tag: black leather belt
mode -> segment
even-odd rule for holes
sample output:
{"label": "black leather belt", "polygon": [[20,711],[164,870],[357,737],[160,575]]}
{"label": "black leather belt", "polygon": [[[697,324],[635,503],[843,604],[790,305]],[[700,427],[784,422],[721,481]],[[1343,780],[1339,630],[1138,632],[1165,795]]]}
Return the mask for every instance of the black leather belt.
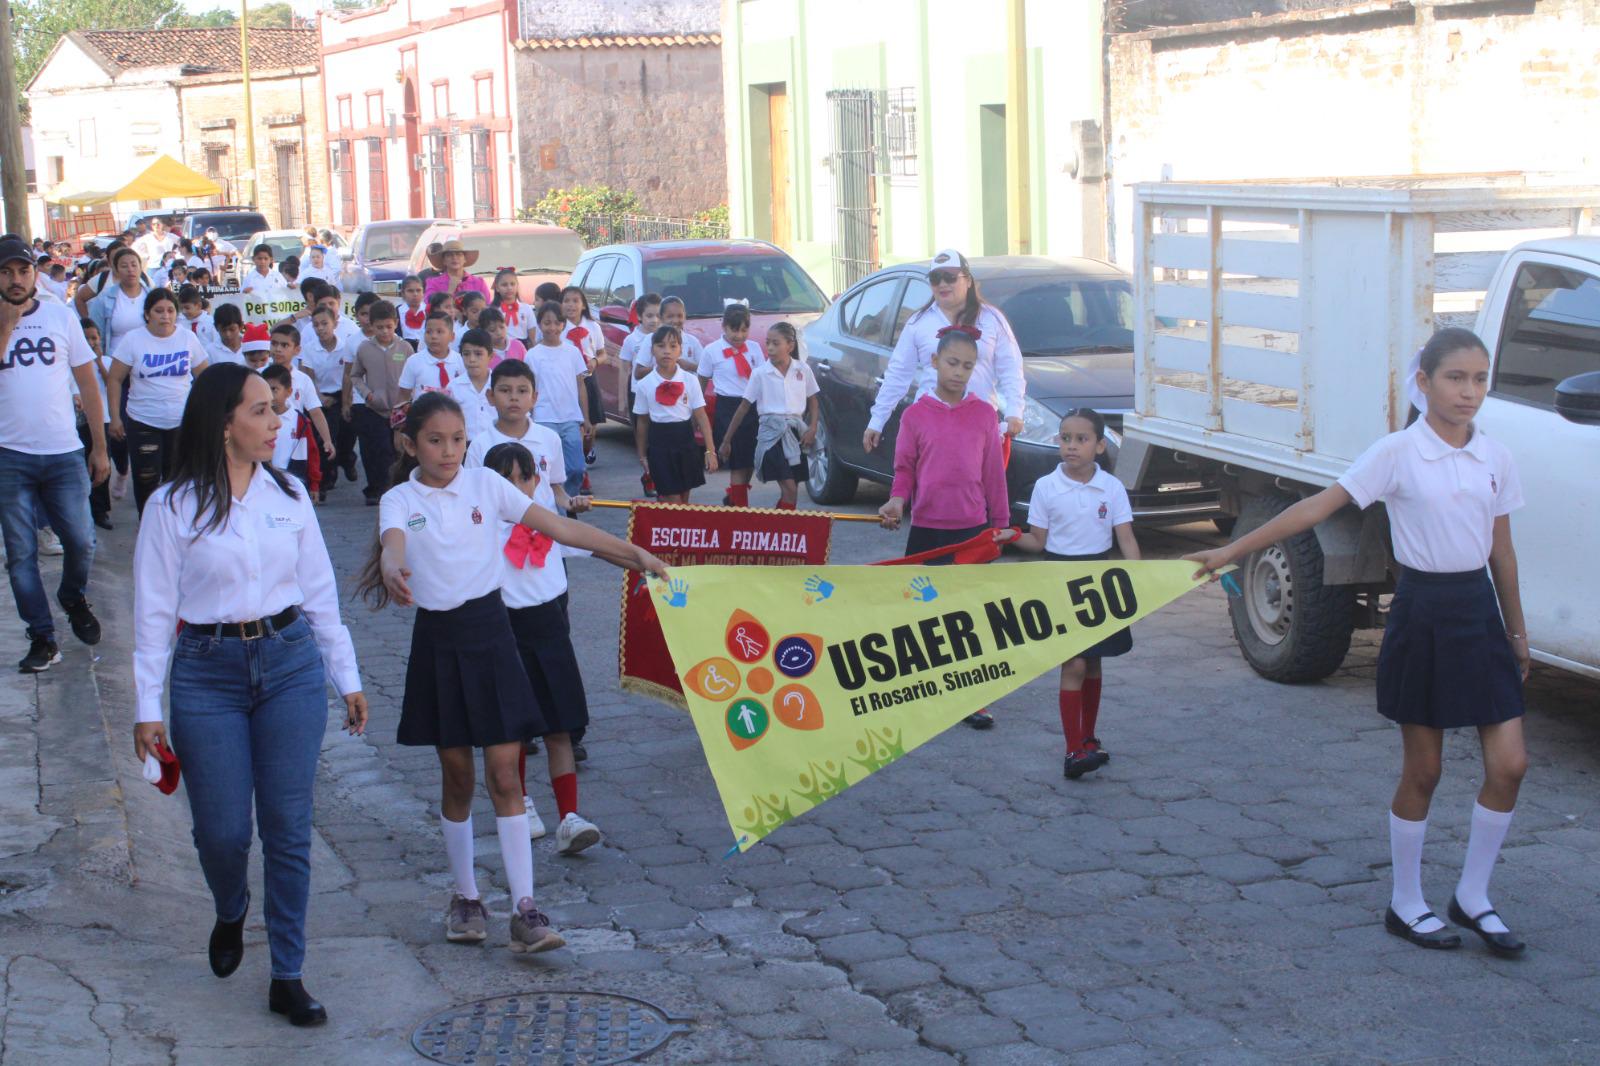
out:
{"label": "black leather belt", "polygon": [[183,630],[197,636],[235,638],[246,640],[259,639],[289,626],[301,616],[301,608],[295,604],[273,616],[240,623],[183,623]]}

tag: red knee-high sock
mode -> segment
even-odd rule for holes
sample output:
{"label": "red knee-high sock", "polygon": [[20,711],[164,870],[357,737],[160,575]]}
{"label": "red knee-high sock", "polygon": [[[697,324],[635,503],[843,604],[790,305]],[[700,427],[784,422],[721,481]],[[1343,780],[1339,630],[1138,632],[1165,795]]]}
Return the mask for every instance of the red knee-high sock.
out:
{"label": "red knee-high sock", "polygon": [[1076,753],[1082,751],[1084,747],[1083,699],[1084,693],[1080,691],[1059,690],[1059,710],[1068,753]]}
{"label": "red knee-high sock", "polygon": [[732,507],[749,507],[749,484],[730,484],[728,488],[728,494]]}
{"label": "red knee-high sock", "polygon": [[568,813],[576,813],[578,807],[578,783],[577,776],[573,771],[552,778],[551,784],[558,808],[558,817],[565,818]]}
{"label": "red knee-high sock", "polygon": [[1086,737],[1095,736],[1102,689],[1102,677],[1088,677],[1084,680],[1082,689],[1083,705],[1083,729]]}

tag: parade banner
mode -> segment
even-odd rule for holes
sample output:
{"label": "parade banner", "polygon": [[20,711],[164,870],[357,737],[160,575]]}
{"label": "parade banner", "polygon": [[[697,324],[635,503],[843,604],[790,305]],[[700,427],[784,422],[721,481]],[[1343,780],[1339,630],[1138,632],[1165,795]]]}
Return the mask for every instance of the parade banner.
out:
{"label": "parade banner", "polygon": [[753,569],[729,566],[683,567],[666,582],[652,578],[649,590],[739,850],[747,849],[778,826],[843,791],[965,717],[1198,586],[1192,561],[1152,562],[1035,562],[986,566],[917,567],[826,566]]}
{"label": "parade banner", "polygon": [[[298,293],[285,293],[269,300],[234,292],[211,293],[208,297],[211,312],[225,303],[239,306],[245,323],[275,324],[303,309],[304,301]],[[342,315],[354,319],[354,304],[357,294],[342,294]],[[390,303],[399,303],[391,298]]]}
{"label": "parade banner", "polygon": [[[816,512],[640,503],[632,506],[627,539],[676,567],[700,564],[721,564],[731,567],[770,566],[815,566],[827,563],[831,531],[830,517]],[[658,611],[643,576],[625,573],[619,627],[619,670],[621,687],[684,706],[684,696],[658,620]]]}

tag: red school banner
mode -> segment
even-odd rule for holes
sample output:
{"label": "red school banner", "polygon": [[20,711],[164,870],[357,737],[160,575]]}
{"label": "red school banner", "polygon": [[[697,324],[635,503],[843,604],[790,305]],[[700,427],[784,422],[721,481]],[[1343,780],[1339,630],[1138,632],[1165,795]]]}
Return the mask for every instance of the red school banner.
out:
{"label": "red school banner", "polygon": [[[827,514],[815,512],[642,503],[631,508],[628,540],[660,557],[668,566],[711,565],[757,565],[808,566],[828,563],[832,519]],[[621,687],[685,707],[681,686],[658,621],[650,587],[641,574],[624,573],[619,629],[619,670]]]}

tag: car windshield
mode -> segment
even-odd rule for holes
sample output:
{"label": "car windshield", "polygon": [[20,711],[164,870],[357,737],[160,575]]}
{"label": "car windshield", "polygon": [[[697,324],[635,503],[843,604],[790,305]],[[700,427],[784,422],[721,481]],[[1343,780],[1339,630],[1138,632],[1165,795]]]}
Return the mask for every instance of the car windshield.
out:
{"label": "car windshield", "polygon": [[1130,281],[1120,278],[1042,278],[1031,276],[999,278],[981,282],[982,294],[987,301],[997,306],[1008,320],[1024,355],[1055,355],[1092,350],[1133,350],[1133,296]]}
{"label": "car windshield", "polygon": [[275,262],[281,262],[290,255],[302,258],[303,252],[303,246],[297,234],[286,236],[277,236],[266,238],[261,242],[272,248]]}
{"label": "car windshield", "polygon": [[471,274],[492,275],[503,267],[515,267],[519,274],[570,274],[583,251],[582,241],[575,232],[547,233],[474,235],[469,232],[460,237],[466,248],[480,252],[478,260],[471,268]]}
{"label": "car windshield", "polygon": [[364,262],[377,263],[406,259],[410,256],[418,238],[432,224],[423,220],[409,224],[393,225],[386,224],[380,229],[364,229],[360,247],[357,251],[359,259]]}
{"label": "car windshield", "polygon": [[643,289],[666,296],[678,296],[684,300],[688,317],[720,317],[728,303],[745,302],[754,314],[822,313],[826,305],[823,294],[798,265],[784,255],[745,256],[699,257],[646,261]]}
{"label": "car windshield", "polygon": [[223,214],[195,216],[193,231],[197,237],[202,236],[207,229],[214,227],[217,231],[220,238],[233,242],[246,240],[251,235],[265,228],[266,220],[261,214],[240,212]]}

